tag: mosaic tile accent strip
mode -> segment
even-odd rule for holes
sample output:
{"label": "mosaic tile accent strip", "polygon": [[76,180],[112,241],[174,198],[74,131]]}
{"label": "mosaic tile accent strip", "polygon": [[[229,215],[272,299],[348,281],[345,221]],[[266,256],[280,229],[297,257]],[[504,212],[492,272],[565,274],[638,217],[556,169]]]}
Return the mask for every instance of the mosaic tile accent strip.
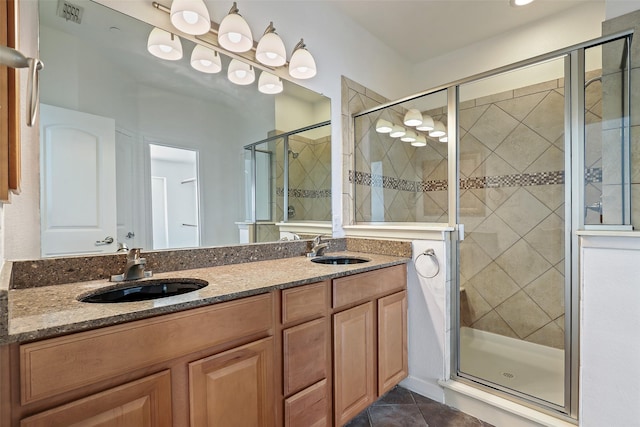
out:
{"label": "mosaic tile accent strip", "polygon": [[[551,171],[547,172],[525,173],[508,175],[464,178],[460,180],[460,190],[473,189],[530,186],[564,184],[565,180],[564,171]],[[419,192],[446,191],[449,183],[445,180],[435,180],[419,182],[406,180],[387,176],[375,175],[366,172],[354,171],[349,171],[349,182],[359,185],[390,189],[401,191]],[[585,170],[585,183],[596,183],[602,181],[602,168],[590,168]]]}
{"label": "mosaic tile accent strip", "polygon": [[[288,194],[289,197],[302,198],[331,198],[331,190],[329,189],[314,190],[298,189],[289,189]],[[276,196],[284,196],[284,189],[279,186],[276,190]]]}

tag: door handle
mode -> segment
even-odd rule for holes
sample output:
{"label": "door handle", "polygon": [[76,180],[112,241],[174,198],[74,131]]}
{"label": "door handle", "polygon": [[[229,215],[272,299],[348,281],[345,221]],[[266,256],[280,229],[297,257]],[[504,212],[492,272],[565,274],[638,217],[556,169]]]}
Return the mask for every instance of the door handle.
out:
{"label": "door handle", "polygon": [[104,240],[100,241],[96,241],[95,244],[96,246],[107,245],[111,244],[114,242],[114,238],[110,236],[106,236]]}

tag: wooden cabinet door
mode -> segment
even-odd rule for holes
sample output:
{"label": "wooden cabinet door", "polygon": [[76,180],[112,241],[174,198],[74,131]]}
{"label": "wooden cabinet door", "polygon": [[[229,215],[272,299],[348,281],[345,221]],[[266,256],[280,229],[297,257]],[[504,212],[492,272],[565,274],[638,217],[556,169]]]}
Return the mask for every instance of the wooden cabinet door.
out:
{"label": "wooden cabinet door", "polygon": [[334,314],[333,318],[334,338],[334,403],[335,425],[340,427],[360,412],[373,402],[376,396],[375,381],[376,372],[374,368],[375,356],[374,302],[369,302],[345,311]]}
{"label": "wooden cabinet door", "polygon": [[189,364],[189,394],[191,427],[219,426],[232,427],[269,427],[274,425],[273,376],[273,338],[267,338]]}
{"label": "wooden cabinet door", "polygon": [[327,380],[323,380],[307,388],[285,400],[285,427],[331,427],[331,419],[329,415],[329,394]]}
{"label": "wooden cabinet door", "polygon": [[380,396],[397,384],[408,375],[407,334],[407,301],[406,290],[378,300],[378,395]]}
{"label": "wooden cabinet door", "polygon": [[172,427],[171,379],[169,371],[164,371],[157,374],[146,377],[47,411],[24,419],[20,423],[20,427],[66,427],[72,425],[76,427],[120,427],[125,426],[148,427]]}
{"label": "wooden cabinet door", "polygon": [[323,379],[328,375],[327,347],[329,344],[326,318],[322,318],[287,329],[283,331],[283,366],[284,376],[283,381],[284,395],[287,396],[298,391]]}

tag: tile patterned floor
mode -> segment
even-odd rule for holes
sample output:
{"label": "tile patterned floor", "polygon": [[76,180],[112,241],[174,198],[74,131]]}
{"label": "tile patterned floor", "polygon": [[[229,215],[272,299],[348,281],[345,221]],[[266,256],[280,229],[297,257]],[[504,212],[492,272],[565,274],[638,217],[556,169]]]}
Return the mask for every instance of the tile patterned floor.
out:
{"label": "tile patterned floor", "polygon": [[491,425],[469,415],[398,386],[380,398],[372,405],[348,423],[345,427],[493,427]]}

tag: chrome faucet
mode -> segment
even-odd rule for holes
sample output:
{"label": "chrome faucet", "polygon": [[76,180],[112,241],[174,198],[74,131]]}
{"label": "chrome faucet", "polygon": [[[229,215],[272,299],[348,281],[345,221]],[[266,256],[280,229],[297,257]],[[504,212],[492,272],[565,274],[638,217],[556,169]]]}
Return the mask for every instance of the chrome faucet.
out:
{"label": "chrome faucet", "polygon": [[313,245],[311,251],[312,252],[307,253],[307,257],[309,257],[322,256],[329,245],[328,243],[322,243],[321,241],[322,237],[323,236],[319,235],[313,239]]}
{"label": "chrome faucet", "polygon": [[145,271],[146,259],[140,257],[141,248],[133,248],[128,251],[125,269],[123,273],[118,275],[112,275],[109,280],[114,282],[133,280],[141,279],[147,277],[152,277],[152,271]]}

